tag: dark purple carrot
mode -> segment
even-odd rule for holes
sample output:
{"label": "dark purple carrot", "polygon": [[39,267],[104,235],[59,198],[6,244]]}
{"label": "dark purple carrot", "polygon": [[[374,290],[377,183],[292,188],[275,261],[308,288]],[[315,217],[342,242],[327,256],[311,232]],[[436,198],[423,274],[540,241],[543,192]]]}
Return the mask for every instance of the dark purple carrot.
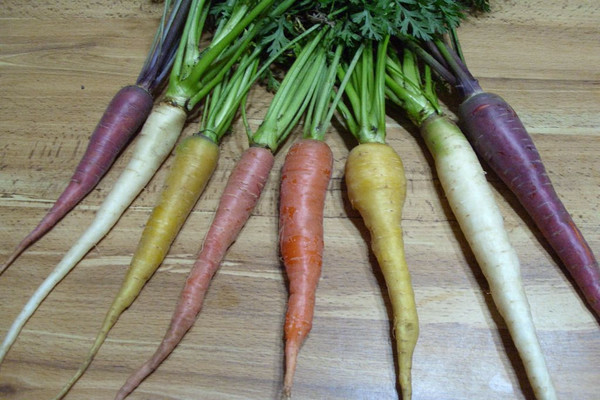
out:
{"label": "dark purple carrot", "polygon": [[494,94],[482,92],[473,95],[463,101],[459,108],[459,113],[466,135],[479,155],[483,158],[517,197],[572,276],[595,313],[600,317],[600,269],[591,249],[555,191],[537,149],[518,116],[508,103],[499,96]]}
{"label": "dark purple carrot", "polygon": [[172,0],[165,3],[165,10],[155,39],[145,63],[138,77],[135,85],[127,86],[118,91],[109,104],[91,136],[87,148],[68,185],[42,220],[18,245],[5,263],[0,268],[0,274],[27,248],[46,234],[94,188],[112,165],[117,157],[138,131],[149,115],[155,98],[163,84],[172,64],[182,30],[189,8],[190,0],[179,0],[171,7]]}
{"label": "dark purple carrot", "polygon": [[6,262],[0,269],[0,274],[17,258],[19,254],[45,234],[92,190],[113,163],[117,156],[148,116],[153,104],[153,97],[143,88],[136,86],[128,86],[121,89],[111,101],[91,137],[87,148],[68,185],[42,220],[19,244]]}
{"label": "dark purple carrot", "polygon": [[197,259],[187,279],[174,313],[169,327],[160,345],[152,357],[131,375],[116,395],[116,399],[123,399],[137,387],[146,377],[152,373],[173,350],[192,326],[203,305],[203,301],[212,278],[219,266],[227,250],[237,237],[240,231],[245,224],[258,200],[274,163],[273,153],[268,149],[260,147],[250,147],[244,153],[229,177],[214,218]]}
{"label": "dark purple carrot", "polygon": [[534,142],[516,113],[506,101],[497,95],[484,92],[476,79],[470,72],[460,54],[460,46],[456,33],[452,32],[452,44],[436,40],[432,43],[437,50],[426,53],[423,49],[417,48],[417,53],[437,72],[457,90],[460,98],[459,115],[464,133],[478,154],[513,192],[565,266],[596,316],[600,317],[600,268],[594,254],[554,189]]}

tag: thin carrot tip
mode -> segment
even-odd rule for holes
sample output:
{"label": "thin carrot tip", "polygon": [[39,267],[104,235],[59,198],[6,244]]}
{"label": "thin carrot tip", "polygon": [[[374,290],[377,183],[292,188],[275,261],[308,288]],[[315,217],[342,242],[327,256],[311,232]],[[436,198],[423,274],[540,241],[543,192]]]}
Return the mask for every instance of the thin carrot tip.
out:
{"label": "thin carrot tip", "polygon": [[291,387],[284,387],[282,392],[281,399],[282,400],[287,400],[291,399]]}

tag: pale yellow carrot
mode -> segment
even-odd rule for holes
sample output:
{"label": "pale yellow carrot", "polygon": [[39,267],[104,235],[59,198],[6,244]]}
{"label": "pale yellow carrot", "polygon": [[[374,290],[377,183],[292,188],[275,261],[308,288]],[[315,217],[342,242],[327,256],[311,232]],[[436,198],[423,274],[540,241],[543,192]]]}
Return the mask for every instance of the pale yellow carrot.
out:
{"label": "pale yellow carrot", "polygon": [[412,393],[411,374],[413,354],[419,332],[419,327],[414,295],[410,275],[405,258],[402,226],[401,228],[402,210],[406,194],[406,182],[402,161],[391,146],[380,143],[365,143],[357,146],[351,151],[346,163],[345,176],[349,199],[353,207],[359,211],[371,235],[371,248],[377,259],[384,276],[394,315],[393,327],[396,341],[399,367],[399,380],[404,400],[411,398]]}

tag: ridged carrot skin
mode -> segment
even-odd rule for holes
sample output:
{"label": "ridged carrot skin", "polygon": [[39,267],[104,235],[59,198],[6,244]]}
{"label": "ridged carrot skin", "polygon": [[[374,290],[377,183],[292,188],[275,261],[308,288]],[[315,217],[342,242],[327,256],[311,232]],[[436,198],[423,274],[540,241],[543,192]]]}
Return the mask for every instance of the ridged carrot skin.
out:
{"label": "ridged carrot skin", "polygon": [[86,150],[73,175],[68,185],[42,220],[19,244],[4,264],[0,268],[0,274],[28,247],[37,241],[50,230],[92,190],[106,173],[116,158],[142,125],[150,113],[153,103],[153,98],[148,91],[138,86],[126,86],[115,95],[107,107],[101,119],[92,134]]}
{"label": "ridged carrot skin", "polygon": [[160,166],[171,152],[183,128],[187,115],[181,108],[175,107],[167,103],[160,103],[154,108],[143,127],[137,139],[129,162],[98,210],[92,223],[85,231],[37,289],[28,301],[9,329],[0,347],[0,364],[23,327],[49,293],[110,230],[117,222],[124,212],[154,175]]}
{"label": "ridged carrot skin", "polygon": [[160,345],[152,357],[130,376],[114,398],[118,400],[123,399],[130,393],[149,375],[159,366],[176,347],[193,324],[200,311],[211,280],[218,268],[228,249],[236,239],[252,212],[260,196],[274,162],[274,157],[270,150],[259,147],[250,147],[244,153],[232,171],[223,193],[213,221],[207,233],[201,250],[194,265],[189,274],[167,331]]}
{"label": "ridged carrot skin", "polygon": [[323,235],[323,212],[326,192],[331,176],[333,157],[329,146],[320,140],[304,139],[295,143],[287,153],[281,174],[279,222],[279,231],[280,249],[289,283],[289,296],[284,329],[285,339],[285,357],[284,396],[290,396],[298,353],[302,344],[312,328],[316,290],[321,271],[324,244]]}
{"label": "ridged carrot skin", "polygon": [[393,310],[393,328],[395,334],[399,368],[399,382],[401,387],[403,400],[409,400],[412,395],[411,375],[413,354],[419,334],[419,325],[411,279],[405,257],[402,226],[401,228],[402,211],[406,195],[406,182],[402,161],[393,148],[386,144],[376,143],[364,143],[353,148],[347,159],[345,169],[345,178],[349,198],[353,207],[358,210],[371,235],[371,248],[377,259],[384,276]]}
{"label": "ridged carrot skin", "polygon": [[503,219],[483,170],[476,155],[468,141],[457,126],[447,118],[433,115],[423,123],[420,129],[423,137],[435,161],[436,170],[445,194],[462,231],[472,250],[482,271],[488,282],[494,303],[505,321],[515,345],[523,362],[529,381],[538,400],[553,400],[557,398],[555,391],[536,332],[528,301],[521,280],[520,262],[504,227]]}
{"label": "ridged carrot skin", "polygon": [[600,268],[594,254],[555,191],[534,143],[514,110],[498,95],[482,92],[468,97],[460,106],[459,111],[465,134],[477,152],[488,164],[517,197],[572,276],[595,314],[600,318]]}
{"label": "ridged carrot skin", "polygon": [[183,140],[177,147],[175,157],[159,199],[150,216],[121,287],[109,309],[91,350],[83,364],[70,381],[63,388],[57,398],[62,398],[85,371],[121,314],[131,305],[146,283],[163,261],[172,243],[204,189],[216,166],[219,153],[218,145],[202,136],[194,135]]}

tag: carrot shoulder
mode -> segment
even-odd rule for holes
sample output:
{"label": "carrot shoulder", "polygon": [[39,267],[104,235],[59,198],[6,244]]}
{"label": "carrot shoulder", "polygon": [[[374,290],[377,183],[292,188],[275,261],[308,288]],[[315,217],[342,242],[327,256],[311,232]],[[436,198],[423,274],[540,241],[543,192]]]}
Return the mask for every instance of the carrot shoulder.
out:
{"label": "carrot shoulder", "polygon": [[399,379],[403,399],[410,399],[412,395],[411,373],[413,353],[418,339],[419,327],[415,301],[411,280],[405,257],[402,226],[401,228],[402,210],[406,194],[406,181],[401,159],[390,145],[378,143],[365,143],[357,146],[351,151],[346,162],[345,176],[349,199],[353,207],[358,210],[371,235],[371,248],[377,259],[383,273],[392,306],[393,321],[399,364]]}
{"label": "carrot shoulder", "polygon": [[250,147],[245,151],[232,172],[223,193],[213,221],[207,233],[201,250],[184,286],[167,331],[161,343],[153,356],[129,377],[117,394],[115,399],[123,399],[137,387],[147,376],[151,374],[174,349],[192,326],[198,314],[201,310],[211,279],[216,272],[227,250],[235,240],[256,205],[274,162],[273,153],[267,149],[258,147]]}
{"label": "carrot shoulder", "polygon": [[299,349],[311,329],[313,317],[317,284],[321,273],[323,246],[323,213],[326,190],[330,179],[333,157],[328,145],[321,141],[309,139],[304,139],[294,144],[287,154],[282,170],[281,176],[279,226],[280,249],[289,282],[289,298],[284,330],[285,336],[285,346],[286,368],[284,380],[284,394],[290,394]]}
{"label": "carrot shoulder", "polygon": [[218,155],[218,146],[213,142],[199,135],[194,135],[185,139],[177,146],[175,158],[165,182],[164,188],[143,232],[141,238],[121,287],[111,305],[93,345],[84,362],[74,376],[63,388],[57,398],[62,398],[85,371],[89,365],[119,317],[132,303],[140,292],[145,284],[162,262],[176,236],[206,185],[216,166]]}

